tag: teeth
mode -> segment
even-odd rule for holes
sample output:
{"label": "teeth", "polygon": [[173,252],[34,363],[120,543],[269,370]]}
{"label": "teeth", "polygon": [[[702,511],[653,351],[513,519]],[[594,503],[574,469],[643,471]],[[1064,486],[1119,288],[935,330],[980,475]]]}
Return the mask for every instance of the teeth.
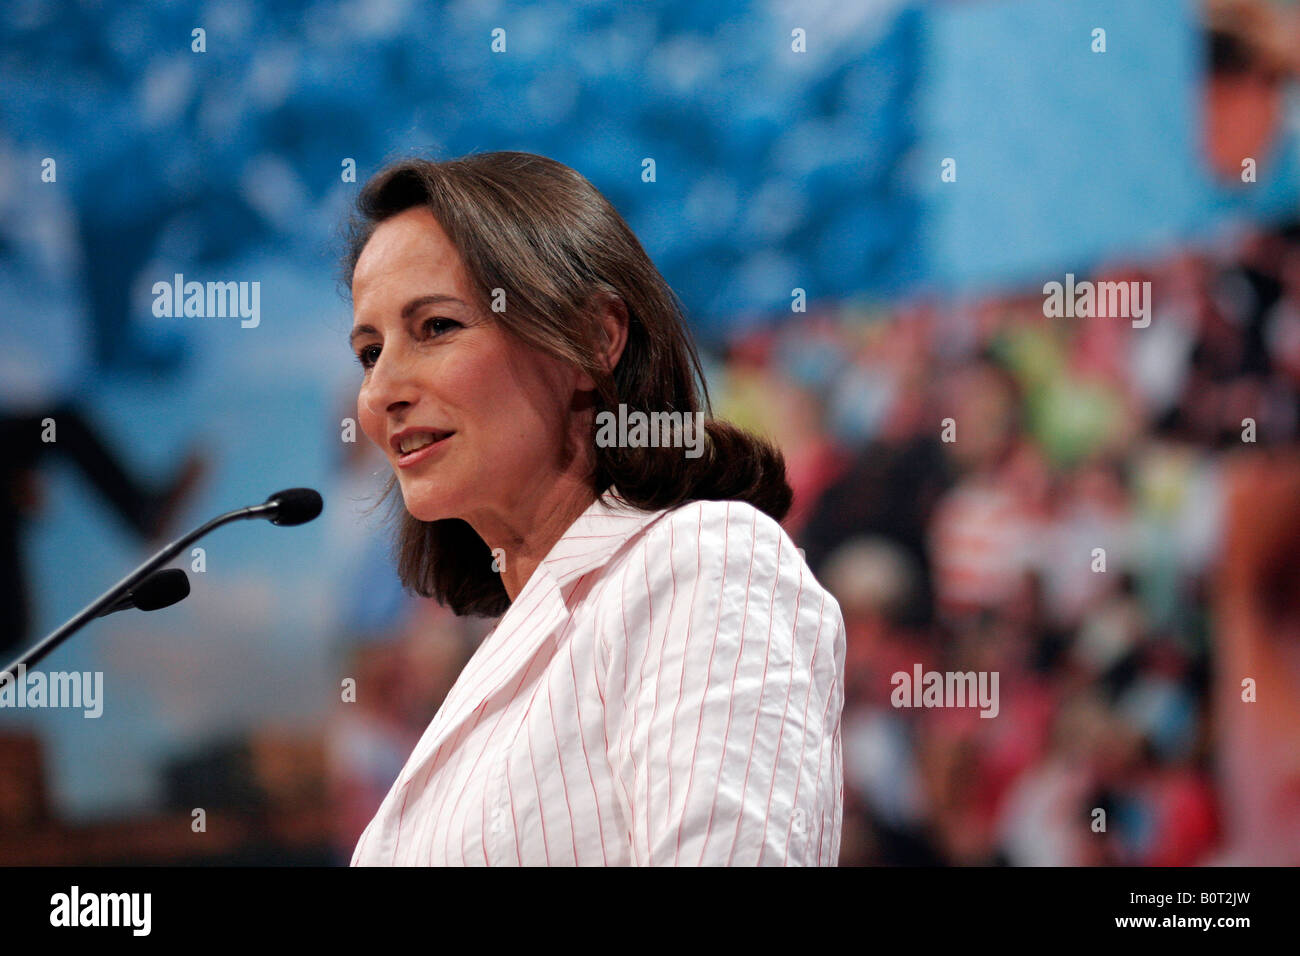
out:
{"label": "teeth", "polygon": [[430,433],[421,433],[403,438],[400,443],[400,451],[405,454],[431,444],[435,441],[434,435]]}

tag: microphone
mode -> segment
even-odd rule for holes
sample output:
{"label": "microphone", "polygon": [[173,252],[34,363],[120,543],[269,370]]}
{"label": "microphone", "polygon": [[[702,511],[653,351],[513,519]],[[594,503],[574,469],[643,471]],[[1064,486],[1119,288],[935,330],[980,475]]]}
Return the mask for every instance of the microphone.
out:
{"label": "microphone", "polygon": [[144,611],[151,611],[174,605],[190,594],[190,583],[184,570],[172,568],[154,572],[135,588],[129,591],[114,604],[98,612],[96,616],[100,617],[134,607]]}
{"label": "microphone", "polygon": [[[139,601],[137,586],[185,548],[217,527],[238,520],[252,518],[268,518],[274,524],[285,526],[303,524],[315,519],[324,508],[320,493],[308,488],[293,488],[274,493],[262,504],[231,511],[217,517],[166,546],[71,619],[4,669],[15,674],[19,666],[29,669],[74,633],[95,617],[131,606],[145,607]],[[152,602],[157,594],[151,586],[146,596]],[[162,607],[181,599],[185,594],[180,594],[173,600],[154,607]],[[158,585],[167,589],[176,588],[175,584]],[[188,593],[188,580],[184,586]]]}
{"label": "microphone", "polygon": [[314,490],[306,488],[295,488],[282,491],[270,496],[265,504],[244,510],[249,513],[244,517],[268,517],[272,523],[281,526],[293,526],[309,522],[321,514],[323,507],[323,502],[319,493]]}

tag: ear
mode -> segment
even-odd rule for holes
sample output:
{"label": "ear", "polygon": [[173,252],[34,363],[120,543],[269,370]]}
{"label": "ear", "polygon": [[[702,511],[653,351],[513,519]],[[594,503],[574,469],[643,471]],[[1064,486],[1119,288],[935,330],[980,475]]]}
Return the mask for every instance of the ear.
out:
{"label": "ear", "polygon": [[[627,342],[629,317],[626,305],[621,298],[615,295],[602,293],[596,298],[597,308],[596,320],[598,339],[598,349],[603,366],[611,372],[616,368]],[[594,390],[597,386],[585,372],[580,377],[579,387],[585,390]]]}

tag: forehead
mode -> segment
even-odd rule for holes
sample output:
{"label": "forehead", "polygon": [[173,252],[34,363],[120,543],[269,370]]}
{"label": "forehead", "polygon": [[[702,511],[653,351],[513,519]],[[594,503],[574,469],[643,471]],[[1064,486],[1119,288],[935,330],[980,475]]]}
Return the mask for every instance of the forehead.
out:
{"label": "forehead", "polygon": [[448,293],[466,300],[467,280],[460,255],[432,213],[425,207],[414,207],[387,219],[377,226],[358,258],[353,276],[352,290],[355,307],[360,312],[366,304],[412,294]]}

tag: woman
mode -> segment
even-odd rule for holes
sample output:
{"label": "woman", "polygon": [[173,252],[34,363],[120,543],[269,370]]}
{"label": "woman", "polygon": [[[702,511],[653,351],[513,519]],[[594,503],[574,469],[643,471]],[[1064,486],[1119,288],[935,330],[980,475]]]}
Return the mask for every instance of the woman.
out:
{"label": "woman", "polygon": [[[778,524],[792,501],[778,450],[730,426],[711,419],[695,443],[688,426],[700,409],[701,368],[672,293],[616,210],[582,176],[562,164],[527,153],[497,152],[445,162],[405,161],[380,172],[360,193],[345,269],[355,311],[351,342],[363,370],[357,410],[364,433],[389,457],[403,501],[396,545],[403,584],[462,613],[502,617],[461,674],[356,847],[353,865],[677,865],[836,864],[841,828],[844,625],[839,610]],[[677,428],[660,428],[652,445],[642,429],[599,427],[620,413],[676,413]]]}

